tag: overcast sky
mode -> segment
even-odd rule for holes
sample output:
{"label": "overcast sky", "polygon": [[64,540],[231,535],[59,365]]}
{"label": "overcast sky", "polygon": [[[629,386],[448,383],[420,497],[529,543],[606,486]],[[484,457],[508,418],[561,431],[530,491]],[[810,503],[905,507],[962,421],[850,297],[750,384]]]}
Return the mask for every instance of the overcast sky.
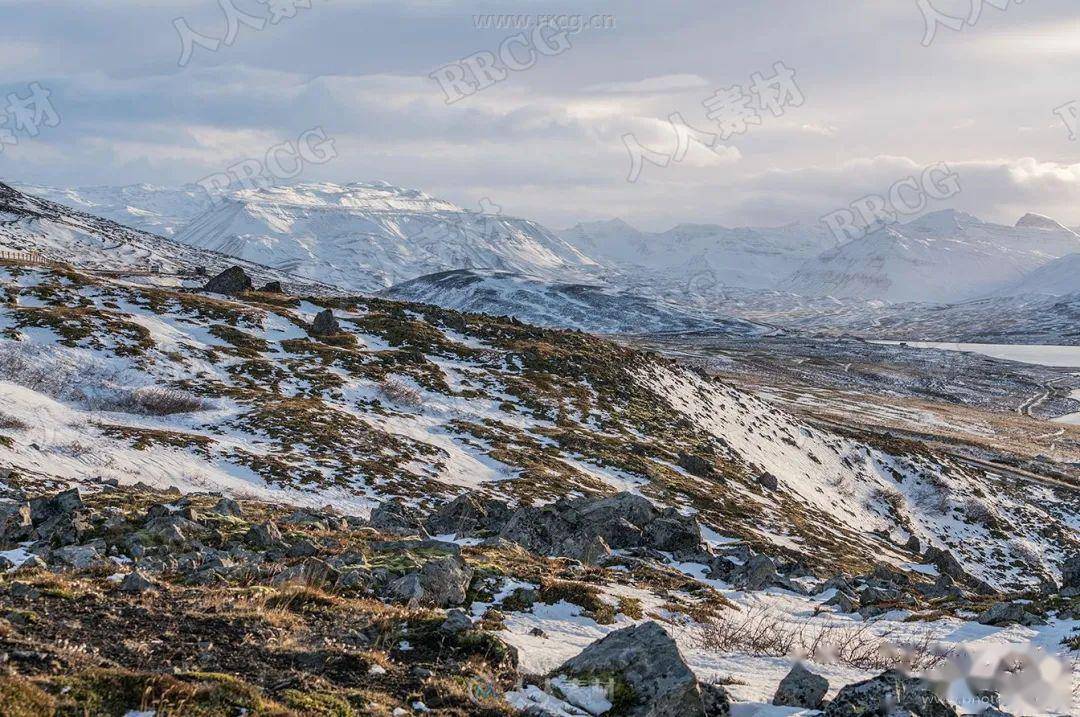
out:
{"label": "overcast sky", "polygon": [[[925,47],[925,19],[915,0],[755,0],[592,3],[318,0],[269,3],[298,6],[296,13],[258,30],[241,24],[232,43],[213,52],[197,46],[183,68],[176,17],[207,38],[223,38],[228,27],[219,0],[0,0],[0,92],[28,95],[31,82],[48,89],[61,124],[41,127],[36,138],[23,131],[0,154],[0,179],[61,185],[192,182],[319,126],[335,139],[336,159],[305,167],[302,179],[344,181],[380,179],[429,192],[474,209],[487,196],[509,214],[531,217],[555,227],[618,216],[648,229],[695,221],[737,225],[812,220],[934,163],[945,162],[959,174],[962,191],[949,204],[991,220],[1013,222],[1026,210],[1080,225],[1080,147],[1053,109],[1080,98],[1080,9],[1075,0],[1038,0],[997,9],[987,0],[929,0],[940,13],[968,18],[972,2],[983,6],[978,18],[957,31],[941,25]],[[519,43],[514,49],[519,63],[531,56],[533,65],[452,104],[431,74],[476,52],[497,51],[514,28],[477,28],[476,15],[492,14],[553,15],[573,12],[602,26],[570,34],[562,51],[540,54]],[[697,131],[719,133],[703,102],[722,88],[750,86],[753,73],[770,78],[778,61],[795,70],[802,105],[783,107],[781,117],[760,110],[761,122],[708,148],[693,140],[682,157],[668,116],[677,111]],[[626,133],[667,161],[666,168],[646,163],[637,181],[630,184]],[[255,0],[223,0],[255,17],[270,18],[271,7]]]}

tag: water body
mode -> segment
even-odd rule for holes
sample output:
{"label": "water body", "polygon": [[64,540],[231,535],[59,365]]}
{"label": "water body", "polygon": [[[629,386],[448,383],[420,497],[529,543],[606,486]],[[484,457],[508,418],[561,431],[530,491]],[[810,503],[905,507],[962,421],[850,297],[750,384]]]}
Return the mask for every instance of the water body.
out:
{"label": "water body", "polygon": [[899,341],[874,341],[873,343],[894,345],[905,344],[911,347],[972,352],[999,359],[1038,365],[1061,367],[1080,368],[1080,346],[988,344],[945,342]]}

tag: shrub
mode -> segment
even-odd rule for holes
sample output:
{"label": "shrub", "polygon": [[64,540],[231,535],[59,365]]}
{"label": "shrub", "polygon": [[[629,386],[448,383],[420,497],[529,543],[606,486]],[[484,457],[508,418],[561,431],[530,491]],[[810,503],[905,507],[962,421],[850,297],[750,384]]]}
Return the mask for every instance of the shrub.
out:
{"label": "shrub", "polygon": [[762,607],[751,607],[744,612],[734,615],[727,613],[702,626],[699,641],[701,648],[723,652],[737,652],[779,657],[797,656],[824,663],[836,663],[862,670],[881,670],[901,666],[918,671],[934,667],[947,656],[937,648],[935,635],[928,630],[913,642],[897,643],[890,640],[893,630],[875,631],[870,624],[851,625],[835,623],[813,624],[806,622],[792,623]]}
{"label": "shrub", "polygon": [[420,407],[423,403],[423,399],[421,393],[416,389],[403,380],[392,376],[387,376],[380,382],[379,389],[381,394],[393,403],[414,407]]}
{"label": "shrub", "polygon": [[15,341],[0,341],[0,379],[15,383],[58,400],[81,405],[91,410],[114,411],[147,415],[164,415],[205,410],[213,406],[209,401],[175,389],[153,385],[149,377],[117,361],[105,361],[84,350],[55,346],[45,346]]}

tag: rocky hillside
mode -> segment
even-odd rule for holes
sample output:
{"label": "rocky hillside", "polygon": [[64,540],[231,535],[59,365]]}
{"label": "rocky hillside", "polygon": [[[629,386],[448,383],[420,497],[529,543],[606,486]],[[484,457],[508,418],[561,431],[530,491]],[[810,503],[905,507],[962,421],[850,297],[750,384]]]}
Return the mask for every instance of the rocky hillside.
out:
{"label": "rocky hillside", "polygon": [[[84,269],[128,274],[147,273],[178,276],[193,276],[200,270],[211,276],[237,263],[236,259],[217,252],[188,247],[157,235],[124,226],[107,219],[24,193],[0,182],[0,251],[25,255],[33,254],[41,259],[78,265]],[[337,291],[326,285],[263,266],[240,262],[247,273],[260,282],[281,281],[307,291]]]}
{"label": "rocky hillside", "polygon": [[[930,699],[927,685],[893,675],[845,693],[837,690],[907,662],[921,668],[941,661],[928,646],[1031,639],[1067,660],[1077,593],[1077,493],[1065,486],[1018,483],[953,462],[915,443],[813,428],[751,395],[669,360],[579,332],[545,329],[502,318],[368,297],[292,295],[273,285],[255,288],[240,268],[215,278],[202,290],[138,283],[69,268],[4,265],[0,274],[0,460],[5,469],[0,537],[11,572],[0,578],[0,651],[8,655],[0,696],[27,714],[124,714],[155,709],[157,714],[449,714],[726,714],[726,702],[822,705],[842,716],[853,699]],[[797,672],[781,691],[792,651],[809,654],[829,687]],[[653,709],[669,693],[675,704]]]}

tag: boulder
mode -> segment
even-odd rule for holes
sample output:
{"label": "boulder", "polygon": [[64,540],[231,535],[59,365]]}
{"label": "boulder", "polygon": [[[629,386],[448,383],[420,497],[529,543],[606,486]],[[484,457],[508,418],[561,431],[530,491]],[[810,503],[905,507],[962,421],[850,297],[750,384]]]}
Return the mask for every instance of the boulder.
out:
{"label": "boulder", "polygon": [[573,678],[589,679],[599,675],[612,676],[624,685],[630,703],[624,706],[620,714],[630,717],[706,717],[702,692],[694,675],[682,657],[675,642],[658,623],[650,621],[613,632],[586,647],[581,653],[562,664],[553,674]]}
{"label": "boulder", "polygon": [[242,517],[243,513],[241,506],[236,500],[229,498],[223,497],[211,508],[211,512],[221,515],[232,517]]}
{"label": "boulder", "polygon": [[229,295],[234,295],[249,291],[253,288],[253,283],[244,270],[238,266],[234,266],[225,270],[207,282],[203,289],[207,292]]}
{"label": "boulder", "polygon": [[1066,559],[1062,566],[1061,572],[1062,572],[1061,586],[1062,590],[1071,589],[1080,590],[1080,553],[1073,555]]}
{"label": "boulder", "polygon": [[270,281],[259,288],[259,291],[265,293],[276,293],[281,294],[285,292],[280,281]]}
{"label": "boulder", "polygon": [[927,682],[918,678],[907,677],[898,671],[887,671],[879,676],[844,687],[825,708],[823,717],[869,717],[910,714],[919,717],[957,717],[957,711],[936,695]]}
{"label": "boulder", "polygon": [[246,543],[256,548],[267,549],[278,547],[282,544],[282,534],[275,524],[271,520],[263,523],[254,525],[248,530],[244,537]]}
{"label": "boulder", "polygon": [[714,478],[717,474],[713,463],[698,455],[680,452],[677,459],[677,465],[682,468],[690,474],[697,477],[707,479]]}
{"label": "boulder", "polygon": [[339,576],[338,571],[326,562],[320,559],[310,557],[297,564],[287,568],[272,579],[271,583],[277,586],[292,584],[297,584],[317,587],[336,582]]}
{"label": "boulder", "polygon": [[765,471],[757,476],[757,483],[769,491],[776,491],[779,486],[778,478],[773,474],[767,471]]}
{"label": "boulder", "polygon": [[702,543],[700,528],[695,520],[676,513],[672,515],[660,517],[650,522],[645,529],[644,534],[645,543],[650,547],[667,552],[691,551],[697,549]]}
{"label": "boulder", "polygon": [[396,499],[392,499],[383,502],[373,510],[369,521],[371,526],[381,532],[396,535],[419,535],[423,537],[428,537],[428,533],[424,526],[420,512]]}
{"label": "boulder", "polygon": [[324,309],[318,313],[315,317],[311,327],[311,333],[316,336],[328,336],[341,333],[341,328],[331,309]]}
{"label": "boulder", "polygon": [[53,550],[50,557],[57,563],[75,570],[85,570],[100,564],[104,561],[104,557],[100,554],[96,548],[90,545],[70,545]]}
{"label": "boulder", "polygon": [[796,707],[816,710],[821,709],[824,698],[828,691],[829,684],[827,679],[808,670],[801,663],[797,663],[780,683],[772,701],[772,705]]}
{"label": "boulder", "polygon": [[426,599],[437,606],[444,607],[460,605],[464,603],[473,572],[460,558],[451,556],[427,562],[421,569],[419,575]]}
{"label": "boulder", "polygon": [[980,624],[996,626],[1005,626],[1017,624],[1028,626],[1042,625],[1047,623],[1042,618],[1035,614],[1028,612],[1024,603],[1016,602],[996,602],[990,608],[978,615],[977,620]]}
{"label": "boulder", "polygon": [[426,519],[425,528],[433,535],[444,535],[453,534],[459,537],[470,537],[483,532],[497,532],[505,526],[512,514],[511,510],[505,502],[478,494],[466,493],[441,506],[438,510]]}
{"label": "boulder", "polygon": [[140,571],[135,570],[124,577],[121,581],[118,589],[123,592],[135,594],[142,594],[156,589],[156,584],[145,576]]}
{"label": "boulder", "polygon": [[449,634],[457,634],[472,629],[473,625],[472,620],[464,610],[456,608],[448,611],[446,620],[440,625],[440,630]]}
{"label": "boulder", "polygon": [[0,507],[0,544],[9,545],[23,541],[30,537],[33,528],[32,513],[29,502],[24,502],[6,504]]}
{"label": "boulder", "polygon": [[755,554],[737,571],[736,580],[736,585],[744,590],[751,591],[761,590],[773,584],[776,580],[778,574],[775,562],[768,556],[761,554]]}
{"label": "boulder", "polygon": [[701,693],[705,717],[730,717],[731,709],[731,702],[725,688],[721,684],[705,683],[700,683],[699,688]]}

